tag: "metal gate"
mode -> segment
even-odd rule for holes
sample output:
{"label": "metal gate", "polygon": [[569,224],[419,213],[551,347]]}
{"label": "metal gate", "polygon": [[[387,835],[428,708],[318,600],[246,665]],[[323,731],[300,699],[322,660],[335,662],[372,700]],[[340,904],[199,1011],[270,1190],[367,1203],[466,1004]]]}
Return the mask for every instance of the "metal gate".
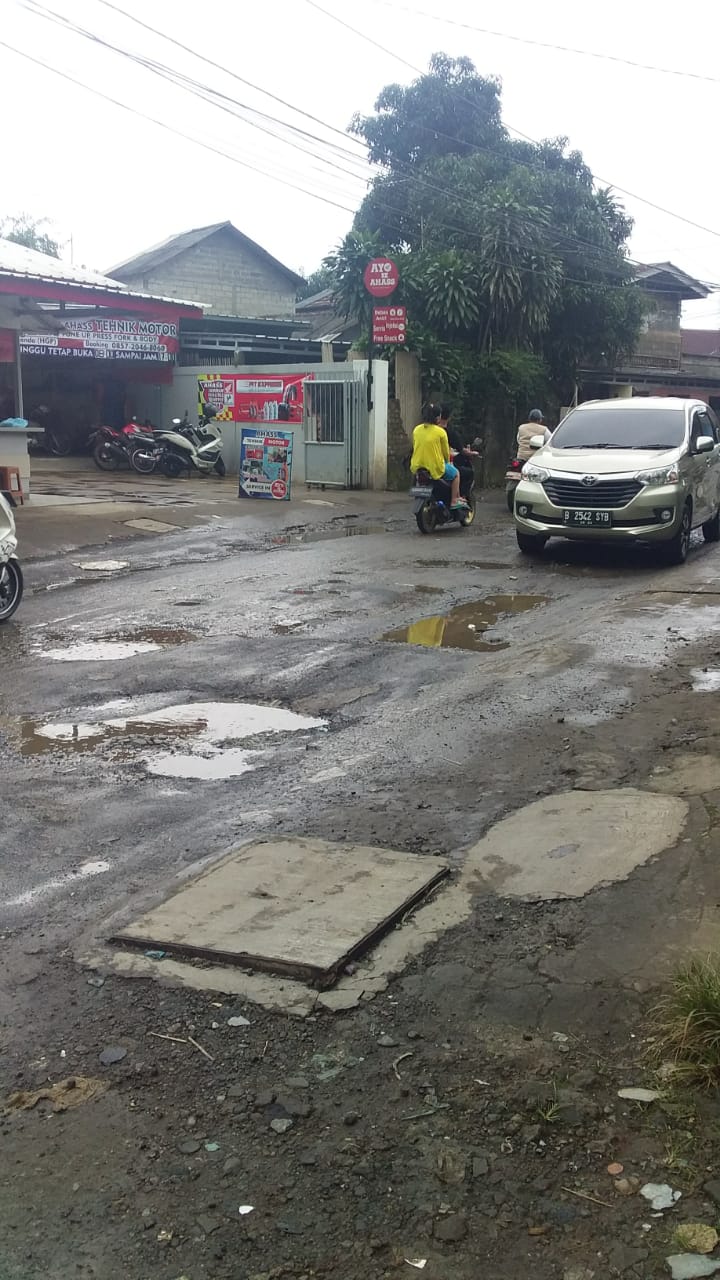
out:
{"label": "metal gate", "polygon": [[308,486],[331,487],[358,489],[367,488],[369,469],[369,423],[366,399],[366,382],[358,378],[350,379],[346,376],[304,381],[303,423],[305,446],[305,481]]}

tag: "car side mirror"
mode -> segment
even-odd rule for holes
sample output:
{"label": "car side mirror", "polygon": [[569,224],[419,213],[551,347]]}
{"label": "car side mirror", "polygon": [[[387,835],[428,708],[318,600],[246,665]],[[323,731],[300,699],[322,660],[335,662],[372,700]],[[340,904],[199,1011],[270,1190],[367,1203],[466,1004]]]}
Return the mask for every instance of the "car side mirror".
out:
{"label": "car side mirror", "polygon": [[533,436],[530,440],[530,446],[533,450],[537,450],[543,447],[545,443],[544,435]]}
{"label": "car side mirror", "polygon": [[699,436],[695,442],[695,453],[700,454],[710,452],[715,448],[715,442],[711,436]]}

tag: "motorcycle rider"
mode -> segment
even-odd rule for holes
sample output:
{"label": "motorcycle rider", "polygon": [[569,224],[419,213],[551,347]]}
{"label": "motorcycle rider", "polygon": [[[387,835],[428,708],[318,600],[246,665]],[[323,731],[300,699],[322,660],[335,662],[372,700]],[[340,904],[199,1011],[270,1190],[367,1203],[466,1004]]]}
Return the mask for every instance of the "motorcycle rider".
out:
{"label": "motorcycle rider", "polygon": [[451,509],[459,509],[467,506],[467,501],[459,496],[460,476],[458,468],[450,462],[450,451],[447,431],[439,423],[441,410],[436,404],[428,403],[423,408],[423,421],[416,426],[413,432],[413,451],[410,464],[411,472],[415,474],[420,470],[426,470],[434,481],[442,479],[451,486]]}
{"label": "motorcycle rider", "polygon": [[465,443],[459,431],[449,425],[452,414],[452,407],[446,403],[441,404],[439,424],[446,430],[451,450],[455,452],[454,464],[458,467],[460,474],[460,492],[466,495],[474,476],[474,468],[472,459],[480,456],[479,452]]}
{"label": "motorcycle rider", "polygon": [[545,444],[551,438],[551,432],[543,426],[544,420],[544,415],[541,409],[532,409],[528,415],[527,421],[519,426],[517,433],[517,452],[516,456],[524,462],[529,460],[535,451],[531,446],[531,440],[539,435],[543,436]]}

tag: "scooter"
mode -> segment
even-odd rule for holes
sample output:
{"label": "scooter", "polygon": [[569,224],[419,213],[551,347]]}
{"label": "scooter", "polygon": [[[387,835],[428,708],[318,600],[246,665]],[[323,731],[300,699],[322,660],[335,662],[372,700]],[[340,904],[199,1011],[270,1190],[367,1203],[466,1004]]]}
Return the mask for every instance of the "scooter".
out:
{"label": "scooter", "polygon": [[8,620],[14,613],[20,604],[23,593],[23,574],[16,555],[17,543],[15,524],[12,508],[16,505],[12,493],[2,492],[0,496],[0,624]]}
{"label": "scooter", "polygon": [[221,477],[225,475],[226,469],[222,456],[222,438],[220,428],[212,421],[214,413],[205,411],[197,428],[178,418],[173,419],[171,429],[155,432],[155,439],[161,443],[162,451],[159,460],[159,467],[167,477],[177,477],[184,471],[194,470],[202,474],[208,474],[213,471]]}
{"label": "scooter", "polygon": [[467,507],[450,508],[451,486],[443,479],[433,480],[428,472],[421,468],[416,474],[409,494],[414,500],[414,511],[418,528],[421,533],[427,535],[433,533],[437,528],[454,522],[468,528],[474,521],[476,510],[476,501],[474,492],[475,474],[468,468],[461,468],[460,495],[466,499]]}
{"label": "scooter", "polygon": [[515,491],[522,477],[522,471],[527,459],[522,459],[515,456],[508,465],[505,477],[505,491],[508,510],[513,514],[514,508],[514,501]]}

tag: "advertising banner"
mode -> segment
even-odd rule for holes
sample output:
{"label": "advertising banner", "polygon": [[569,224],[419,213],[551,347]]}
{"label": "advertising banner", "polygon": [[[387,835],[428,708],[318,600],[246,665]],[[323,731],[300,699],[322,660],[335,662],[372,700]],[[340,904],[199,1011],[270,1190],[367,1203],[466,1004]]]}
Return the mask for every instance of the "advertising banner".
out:
{"label": "advertising banner", "polygon": [[220,420],[240,422],[277,422],[300,423],[303,417],[303,387],[305,381],[315,376],[309,372],[289,374],[270,372],[266,374],[207,374],[198,379],[198,407],[201,414],[204,404],[211,404]]}
{"label": "advertising banner", "polygon": [[178,323],[155,320],[124,318],[77,318],[63,320],[63,332],[48,334],[20,334],[21,354],[27,356],[49,356],[57,358],[76,358],[169,363],[174,362],[178,349]]}
{"label": "advertising banner", "polygon": [[407,314],[405,306],[375,306],[372,312],[372,340],[375,345],[380,346],[391,344],[404,344],[406,337]]}
{"label": "advertising banner", "polygon": [[235,405],[235,379],[231,376],[225,376],[218,374],[208,374],[198,380],[198,400],[199,416],[201,416],[205,406],[209,406],[215,410],[216,420],[221,421],[233,421]]}
{"label": "advertising banner", "polygon": [[243,428],[241,433],[239,497],[277,500],[286,500],[290,499],[293,438],[292,433],[279,431],[271,434],[264,428]]}

